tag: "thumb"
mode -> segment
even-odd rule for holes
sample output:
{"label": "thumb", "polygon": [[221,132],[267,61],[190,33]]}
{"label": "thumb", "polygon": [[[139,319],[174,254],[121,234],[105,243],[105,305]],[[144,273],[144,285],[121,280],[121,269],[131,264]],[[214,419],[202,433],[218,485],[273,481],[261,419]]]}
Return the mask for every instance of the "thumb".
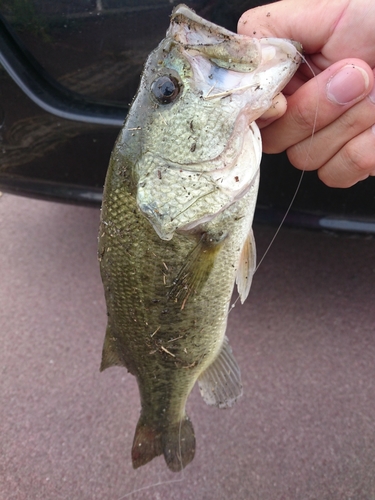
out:
{"label": "thumb", "polygon": [[[336,63],[305,84],[289,97],[287,111],[282,117],[262,130],[263,144],[264,151],[268,153],[278,153],[300,143],[311,136],[312,131],[316,132],[315,141],[316,145],[319,131],[339,122],[351,132],[365,121],[368,128],[374,123],[373,106],[366,105],[360,119],[350,121],[348,117],[339,121],[341,116],[370,93],[374,82],[374,76],[372,70],[364,61],[357,59],[346,59]],[[337,143],[339,134],[341,140],[344,136],[340,128],[340,133],[335,132],[331,141]],[[292,162],[295,166],[300,167],[296,162]],[[326,150],[327,146],[321,148]]]}

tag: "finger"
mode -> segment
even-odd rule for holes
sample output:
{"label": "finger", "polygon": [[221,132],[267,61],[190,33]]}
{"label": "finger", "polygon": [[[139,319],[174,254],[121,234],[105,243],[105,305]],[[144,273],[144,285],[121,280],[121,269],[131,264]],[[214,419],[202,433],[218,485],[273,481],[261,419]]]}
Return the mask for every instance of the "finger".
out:
{"label": "finger", "polygon": [[287,108],[287,102],[285,96],[281,93],[274,97],[271,107],[256,121],[260,129],[270,124],[274,121],[282,116],[286,112]]}
{"label": "finger", "polygon": [[274,37],[289,38],[300,41],[307,53],[314,53],[319,52],[334,31],[335,26],[345,10],[344,2],[331,2],[329,8],[327,8],[326,2],[315,2],[313,10],[311,7],[311,0],[282,0],[284,1],[262,6],[249,10],[242,15],[238,23],[238,33],[258,37]]}
{"label": "finger", "polygon": [[288,149],[288,156],[292,164],[296,167],[305,170],[314,170],[323,166],[345,146],[345,144],[371,127],[375,122],[375,91],[373,90],[369,96],[356,104],[339,117],[332,123],[319,131],[310,137],[296,144]]}
{"label": "finger", "polygon": [[370,175],[375,175],[375,158],[373,153],[375,149],[375,126],[373,126],[347,143],[331,160],[318,170],[318,176],[325,184],[331,187],[337,187],[344,188],[349,187],[360,181],[365,179]]}
{"label": "finger", "polygon": [[281,118],[262,130],[263,150],[267,153],[278,153],[296,144],[322,129],[334,121],[357,102],[364,98],[371,91],[374,81],[374,76],[370,67],[363,61],[356,59],[345,59],[334,64],[311,80],[307,82],[288,98],[288,106],[287,111]]}

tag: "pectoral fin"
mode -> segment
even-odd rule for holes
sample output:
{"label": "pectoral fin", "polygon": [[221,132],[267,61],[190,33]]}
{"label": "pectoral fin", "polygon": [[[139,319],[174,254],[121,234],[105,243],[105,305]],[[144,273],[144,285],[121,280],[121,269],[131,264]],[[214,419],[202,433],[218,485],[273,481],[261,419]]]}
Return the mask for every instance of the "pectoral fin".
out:
{"label": "pectoral fin", "polygon": [[238,291],[240,297],[241,303],[244,303],[249,293],[252,281],[252,278],[256,268],[256,247],[255,240],[252,228],[251,228],[243,247],[241,252],[237,274],[236,278],[236,282]]}
{"label": "pectoral fin", "polygon": [[195,247],[185,259],[185,263],[174,280],[171,288],[169,292],[169,299],[182,302],[183,306],[188,298],[192,293],[199,293],[209,276],[214,264],[217,254],[221,247],[225,237],[215,238],[207,233],[204,233]]}
{"label": "pectoral fin", "polygon": [[200,376],[198,380],[199,389],[204,400],[208,405],[224,408],[231,407],[242,394],[243,392],[241,381],[240,370],[234,357],[230,346],[227,337],[225,337],[223,345],[219,355],[215,360]]}

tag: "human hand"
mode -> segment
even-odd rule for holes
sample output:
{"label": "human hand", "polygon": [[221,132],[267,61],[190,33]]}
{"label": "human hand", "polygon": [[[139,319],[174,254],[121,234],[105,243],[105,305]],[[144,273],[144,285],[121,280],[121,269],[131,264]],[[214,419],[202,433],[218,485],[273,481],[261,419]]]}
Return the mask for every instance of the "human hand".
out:
{"label": "human hand", "polygon": [[325,0],[317,0],[312,4],[311,0],[283,0],[274,4],[267,5],[245,12],[238,23],[238,33],[260,37],[269,36],[294,39],[302,43],[306,57],[316,76],[312,75],[307,65],[302,65],[284,92],[287,99],[287,108],[281,95],[277,106],[270,109],[257,123],[262,130],[263,150],[267,153],[276,153],[286,150],[290,161],[294,166],[303,170],[317,170],[321,180],[331,187],[348,187],[375,173],[375,97],[374,78],[375,54],[375,31],[373,27],[375,19],[375,2],[371,0],[343,0],[329,3]]}

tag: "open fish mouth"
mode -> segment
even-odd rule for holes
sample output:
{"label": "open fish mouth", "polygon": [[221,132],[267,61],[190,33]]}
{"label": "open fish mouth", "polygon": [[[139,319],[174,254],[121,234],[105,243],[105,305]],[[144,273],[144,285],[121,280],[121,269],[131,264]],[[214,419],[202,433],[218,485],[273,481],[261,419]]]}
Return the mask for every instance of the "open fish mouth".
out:
{"label": "open fish mouth", "polygon": [[[188,60],[194,73],[193,84],[205,100],[219,99],[235,94],[240,94],[249,90],[254,93],[253,108],[262,108],[268,104],[264,101],[255,106],[259,95],[269,91],[276,95],[285,85],[295,71],[301,60],[302,47],[300,43],[285,39],[273,38],[264,38],[258,39],[233,33],[200,17],[184,5],[180,5],[174,11],[171,17],[171,23],[167,35],[178,44],[180,49]],[[267,78],[259,77],[267,72]]]}
{"label": "open fish mouth", "polygon": [[[201,52],[210,58],[218,66],[225,69],[232,69],[238,72],[249,73],[258,67],[262,62],[271,61],[275,57],[277,48],[281,48],[282,52],[288,57],[294,58],[297,52],[302,53],[302,45],[298,42],[277,38],[267,38],[259,39],[237,34],[202,18],[185,5],[181,4],[175,8],[172,14],[170,26],[166,35],[183,46],[185,50]],[[263,39],[267,43],[262,43]]]}

